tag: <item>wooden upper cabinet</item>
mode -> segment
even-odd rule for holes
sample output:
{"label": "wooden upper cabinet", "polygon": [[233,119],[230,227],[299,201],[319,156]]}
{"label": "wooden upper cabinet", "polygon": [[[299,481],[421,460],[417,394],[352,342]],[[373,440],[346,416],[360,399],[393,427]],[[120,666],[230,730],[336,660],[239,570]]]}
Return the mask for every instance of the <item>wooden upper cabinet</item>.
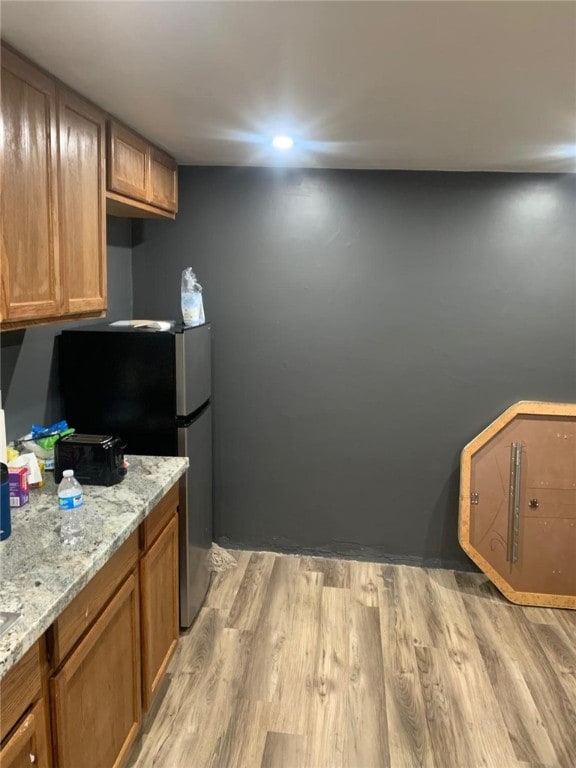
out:
{"label": "wooden upper cabinet", "polygon": [[173,158],[157,149],[152,148],[150,159],[150,200],[151,204],[172,212],[177,212],[177,165]]}
{"label": "wooden upper cabinet", "polygon": [[177,210],[177,165],[174,159],[151,144],[134,132],[110,119],[108,129],[107,210],[111,215],[141,217],[164,217],[173,218]]}
{"label": "wooden upper cabinet", "polygon": [[59,95],[60,159],[60,246],[66,311],[71,314],[78,314],[99,312],[106,310],[106,245],[105,222],[105,142],[106,116],[102,111],[65,89],[61,89]]}
{"label": "wooden upper cabinet", "polygon": [[17,321],[56,317],[62,313],[62,300],[58,237],[58,195],[57,172],[58,147],[55,82],[31,64],[3,47],[1,93],[2,115],[2,195],[1,212],[2,234],[1,258],[2,286],[2,320]]}
{"label": "wooden upper cabinet", "polygon": [[105,163],[105,114],[12,50],[2,45],[2,109],[3,137],[0,149],[3,172],[0,222],[2,229],[1,272],[2,276],[2,327],[8,329],[67,319],[102,315],[106,308]]}
{"label": "wooden upper cabinet", "polygon": [[143,202],[149,202],[149,173],[150,169],[149,154],[149,144],[134,133],[115,122],[110,121],[109,128],[108,181],[108,188],[112,191]]}
{"label": "wooden upper cabinet", "polygon": [[9,47],[2,44],[1,79],[2,129],[0,133],[0,159],[2,190],[0,209],[1,249],[1,272],[0,319],[3,329],[7,330],[68,319],[103,316],[106,309],[106,213],[128,217],[174,218],[177,207],[177,165],[173,159],[130,130],[112,120],[108,120],[105,113]]}

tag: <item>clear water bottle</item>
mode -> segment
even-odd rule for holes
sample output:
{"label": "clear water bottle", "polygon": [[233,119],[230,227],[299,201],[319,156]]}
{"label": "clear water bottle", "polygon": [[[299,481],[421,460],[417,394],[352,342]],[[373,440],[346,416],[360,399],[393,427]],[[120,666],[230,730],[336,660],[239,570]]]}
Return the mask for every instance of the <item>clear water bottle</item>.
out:
{"label": "clear water bottle", "polygon": [[83,540],[85,533],[84,508],[84,499],[82,487],[74,476],[74,471],[69,469],[63,471],[63,477],[58,487],[58,496],[61,524],[61,540],[64,544],[75,545]]}

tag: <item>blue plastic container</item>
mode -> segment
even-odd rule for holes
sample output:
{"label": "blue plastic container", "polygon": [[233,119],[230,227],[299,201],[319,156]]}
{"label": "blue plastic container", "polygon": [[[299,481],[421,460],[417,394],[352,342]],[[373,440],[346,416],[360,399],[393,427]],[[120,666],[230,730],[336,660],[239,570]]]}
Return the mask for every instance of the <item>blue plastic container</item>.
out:
{"label": "blue plastic container", "polygon": [[6,464],[0,462],[0,540],[6,539],[10,536],[11,532],[10,499],[9,488],[9,472]]}

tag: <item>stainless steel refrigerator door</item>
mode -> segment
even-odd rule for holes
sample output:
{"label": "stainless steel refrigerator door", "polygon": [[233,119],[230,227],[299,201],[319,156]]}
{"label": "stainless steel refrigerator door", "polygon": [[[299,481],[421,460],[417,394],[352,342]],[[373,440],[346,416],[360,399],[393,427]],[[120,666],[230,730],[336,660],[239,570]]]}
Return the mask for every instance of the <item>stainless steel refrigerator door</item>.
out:
{"label": "stainless steel refrigerator door", "polygon": [[180,484],[179,535],[180,613],[180,625],[189,628],[201,607],[209,585],[210,573],[208,566],[208,554],[212,541],[213,494],[212,481],[212,420],[211,406],[207,406],[191,424],[178,430],[179,454],[189,458],[190,465]]}
{"label": "stainless steel refrigerator door", "polygon": [[193,413],[209,399],[211,394],[211,331],[210,324],[189,328],[180,333],[175,333],[176,371],[176,399],[177,415],[183,417]]}

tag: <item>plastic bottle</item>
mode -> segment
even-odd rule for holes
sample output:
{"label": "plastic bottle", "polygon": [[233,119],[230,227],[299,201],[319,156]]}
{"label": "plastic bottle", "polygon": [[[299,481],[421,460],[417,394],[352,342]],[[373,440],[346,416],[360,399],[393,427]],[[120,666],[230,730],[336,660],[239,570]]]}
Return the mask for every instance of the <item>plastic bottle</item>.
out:
{"label": "plastic bottle", "polygon": [[196,326],[204,323],[205,319],[202,296],[202,288],[198,282],[192,268],[183,269],[181,284],[181,306],[184,326]]}
{"label": "plastic bottle", "polygon": [[61,522],[61,541],[65,544],[74,545],[83,540],[85,533],[84,508],[84,499],[82,487],[74,476],[74,470],[69,469],[63,471],[63,477],[58,487],[58,498]]}
{"label": "plastic bottle", "polygon": [[9,537],[11,533],[11,516],[9,492],[9,474],[7,465],[4,463],[0,463],[0,541]]}

